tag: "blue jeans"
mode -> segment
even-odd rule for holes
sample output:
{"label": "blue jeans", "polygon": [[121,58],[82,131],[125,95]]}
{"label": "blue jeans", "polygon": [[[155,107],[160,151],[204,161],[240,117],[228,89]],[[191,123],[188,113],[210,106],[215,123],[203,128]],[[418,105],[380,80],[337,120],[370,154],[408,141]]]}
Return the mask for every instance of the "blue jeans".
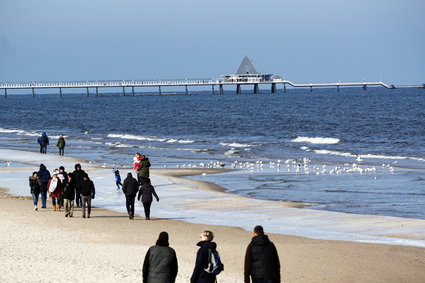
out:
{"label": "blue jeans", "polygon": [[32,193],[33,202],[34,206],[37,206],[38,204],[39,193]]}
{"label": "blue jeans", "polygon": [[46,207],[47,191],[41,191],[40,194],[41,192],[42,207],[42,208],[46,208]]}

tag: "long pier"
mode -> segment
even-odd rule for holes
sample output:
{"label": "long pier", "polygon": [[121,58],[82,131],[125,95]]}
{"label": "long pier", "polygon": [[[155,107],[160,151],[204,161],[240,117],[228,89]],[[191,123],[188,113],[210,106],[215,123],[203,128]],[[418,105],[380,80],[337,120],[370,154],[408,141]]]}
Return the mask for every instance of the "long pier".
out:
{"label": "long pier", "polygon": [[416,88],[421,89],[425,89],[425,84],[419,85],[401,85],[397,86],[387,84],[381,81],[375,82],[346,82],[324,83],[295,83],[289,80],[277,79],[269,81],[259,81],[255,80],[241,81],[224,81],[221,79],[174,79],[160,80],[106,80],[84,81],[67,81],[45,82],[5,82],[0,84],[0,90],[3,90],[6,99],[8,95],[7,90],[21,90],[25,89],[32,90],[33,97],[35,97],[35,89],[58,89],[61,98],[63,89],[79,88],[86,89],[87,96],[91,95],[89,89],[95,89],[96,96],[99,96],[99,88],[122,88],[122,94],[127,96],[126,89],[131,88],[131,95],[135,96],[135,87],[153,87],[158,88],[158,94],[161,95],[163,87],[185,87],[185,93],[189,94],[188,88],[192,86],[207,86],[211,87],[212,94],[215,94],[217,86],[219,94],[223,94],[223,86],[235,86],[237,95],[241,93],[241,86],[252,85],[254,93],[259,93],[259,85],[271,85],[271,93],[276,93],[277,85],[282,85],[285,93],[288,85],[294,88],[310,88],[311,92],[315,88],[336,87],[338,91],[342,87],[360,87],[366,90],[370,86],[380,86],[389,89]]}

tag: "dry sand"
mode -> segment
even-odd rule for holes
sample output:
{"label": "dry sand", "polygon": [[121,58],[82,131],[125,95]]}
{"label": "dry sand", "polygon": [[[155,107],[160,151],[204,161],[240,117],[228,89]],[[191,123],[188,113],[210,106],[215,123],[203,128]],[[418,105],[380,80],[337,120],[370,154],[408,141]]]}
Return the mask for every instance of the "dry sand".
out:
{"label": "dry sand", "polygon": [[[81,219],[81,211],[77,209],[73,218],[64,218],[64,212],[53,212],[51,208],[33,211],[32,201],[27,197],[11,197],[3,192],[0,192],[0,260],[0,282],[140,282],[142,277],[141,273],[144,256],[148,248],[155,243],[158,234],[162,231],[167,231],[170,235],[170,244],[176,251],[179,263],[179,270],[177,282],[189,282],[195,259],[197,249],[195,245],[203,228],[215,231],[219,251],[225,266],[225,271],[218,276],[218,282],[243,282],[243,259],[246,247],[252,237],[251,233],[238,228],[231,227],[190,224],[181,221],[157,219],[147,221],[140,217],[130,221],[125,214],[95,208],[90,219]],[[425,282],[425,248],[383,245],[336,241],[316,240],[299,237],[269,234],[270,238],[277,246],[282,266],[281,270],[283,282]]]}

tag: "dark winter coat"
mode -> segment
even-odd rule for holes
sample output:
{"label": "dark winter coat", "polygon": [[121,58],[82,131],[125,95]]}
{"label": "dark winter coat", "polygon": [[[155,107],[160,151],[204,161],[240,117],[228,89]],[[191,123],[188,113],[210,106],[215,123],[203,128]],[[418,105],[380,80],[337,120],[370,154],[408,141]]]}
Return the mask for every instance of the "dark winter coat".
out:
{"label": "dark winter coat", "polygon": [[130,175],[128,175],[126,179],[124,181],[122,189],[126,197],[127,196],[136,196],[138,191],[138,181]]}
{"label": "dark winter coat", "polygon": [[73,200],[75,199],[75,183],[74,179],[71,179],[71,181],[68,180],[63,187],[63,197],[64,199]]}
{"label": "dark winter coat", "polygon": [[145,257],[143,267],[143,283],[171,283],[175,282],[178,270],[178,265],[175,250],[168,246],[155,245],[155,246],[150,247]]}
{"label": "dark winter coat", "polygon": [[140,162],[140,164],[138,170],[139,177],[148,178],[149,178],[149,167],[151,167],[151,165],[149,159],[150,158],[144,157]]}
{"label": "dark winter coat", "polygon": [[140,188],[138,195],[138,200],[144,202],[152,202],[153,200],[152,194],[153,195],[154,195],[157,201],[159,201],[159,198],[153,186],[149,183],[145,183],[141,185]]}
{"label": "dark winter coat", "polygon": [[33,194],[39,194],[40,192],[41,185],[39,179],[37,177],[31,176],[29,178],[30,193]]}
{"label": "dark winter coat", "polygon": [[60,137],[59,138],[57,143],[57,147],[60,149],[63,149],[64,148],[66,143],[64,138],[62,136]]}
{"label": "dark winter coat", "polygon": [[73,171],[74,179],[76,184],[76,188],[79,189],[81,188],[81,185],[83,181],[83,176],[87,174],[86,173],[84,170],[80,169],[81,170],[75,170]]}
{"label": "dark winter coat", "polygon": [[81,195],[84,196],[91,196],[93,199],[95,196],[95,188],[93,182],[89,179],[85,180],[83,180],[81,184]]}
{"label": "dark winter coat", "polygon": [[47,185],[51,177],[50,173],[43,164],[41,166],[40,164],[40,169],[38,172],[38,177],[40,181],[41,185],[40,191],[47,191]]}
{"label": "dark winter coat", "polygon": [[198,249],[196,260],[195,267],[190,280],[191,283],[214,283],[216,280],[216,276],[212,274],[205,271],[204,269],[208,264],[209,259],[208,256],[208,250],[210,249],[214,252],[217,246],[215,242],[207,241],[201,241],[196,244],[201,247]]}
{"label": "dark winter coat", "polygon": [[248,246],[246,252],[245,259],[244,274],[245,282],[248,283],[250,282],[250,275],[254,279],[270,279],[274,282],[280,282],[280,263],[277,251],[275,246],[269,239],[267,235],[260,235],[252,238],[251,242]]}

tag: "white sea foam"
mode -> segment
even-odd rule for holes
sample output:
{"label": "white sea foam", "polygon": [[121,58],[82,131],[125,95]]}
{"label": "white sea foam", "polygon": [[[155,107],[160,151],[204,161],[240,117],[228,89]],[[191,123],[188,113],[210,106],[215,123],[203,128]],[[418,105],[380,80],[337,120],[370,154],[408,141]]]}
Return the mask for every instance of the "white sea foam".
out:
{"label": "white sea foam", "polygon": [[38,136],[42,133],[39,133],[32,131],[18,130],[14,129],[10,129],[0,128],[0,133],[16,133],[18,135],[34,136]]}
{"label": "white sea foam", "polygon": [[425,158],[414,157],[400,156],[377,155],[373,154],[358,155],[353,153],[336,151],[324,150],[314,150],[315,153],[320,154],[329,155],[333,155],[347,157],[360,157],[364,159],[366,158],[373,159],[379,159],[398,160],[408,160],[425,161]]}
{"label": "white sea foam", "polygon": [[336,138],[317,137],[298,137],[294,139],[293,138],[292,142],[304,143],[319,144],[336,144],[340,142],[340,140]]}
{"label": "white sea foam", "polygon": [[186,144],[190,143],[194,143],[196,141],[183,139],[169,138],[171,139],[155,137],[143,136],[127,134],[108,134],[107,137],[114,138],[118,138],[131,140],[148,141],[160,142],[175,143],[182,143]]}
{"label": "white sea foam", "polygon": [[221,142],[220,145],[232,147],[232,148],[237,147],[241,148],[248,147],[253,147],[254,145],[247,144],[237,143],[227,143]]}

